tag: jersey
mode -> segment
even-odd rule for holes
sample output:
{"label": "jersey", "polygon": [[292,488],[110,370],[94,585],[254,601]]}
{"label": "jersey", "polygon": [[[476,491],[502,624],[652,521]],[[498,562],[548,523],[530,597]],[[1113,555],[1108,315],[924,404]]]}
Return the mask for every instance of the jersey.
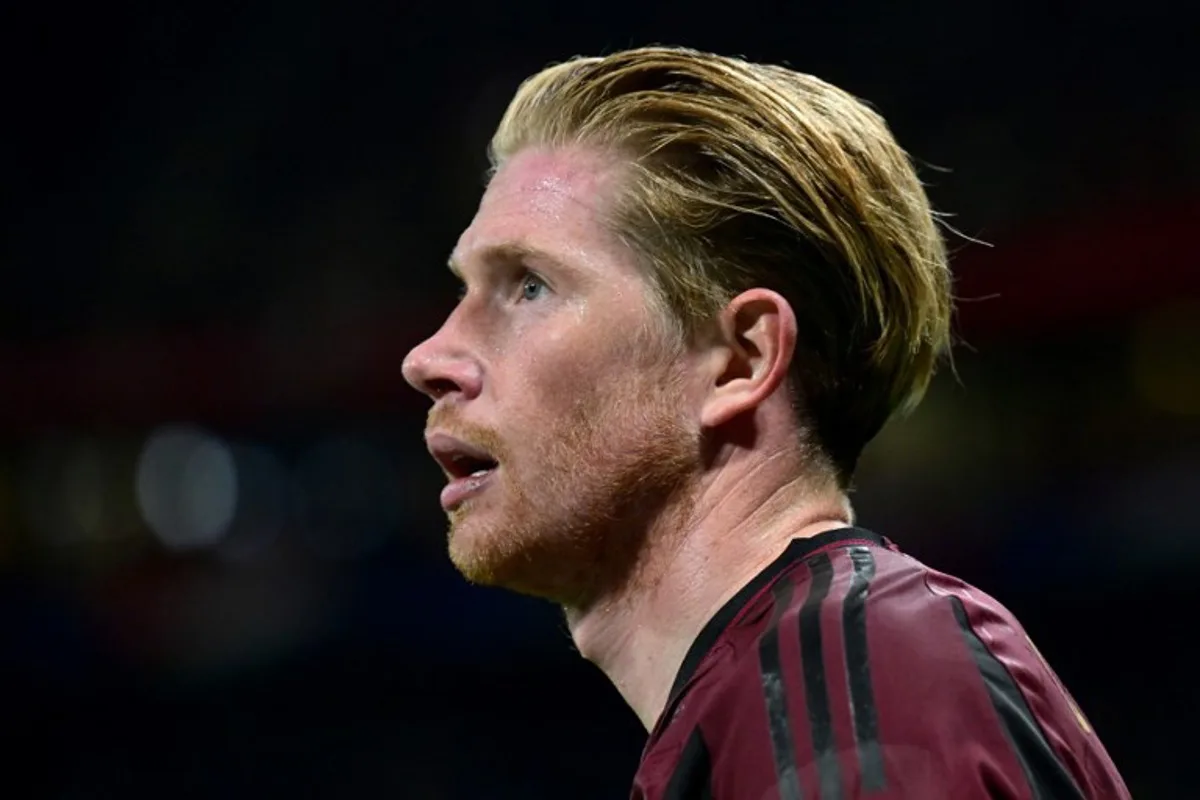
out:
{"label": "jersey", "polygon": [[932,570],[871,531],[849,528],[791,542],[786,551],[720,609],[692,644],[677,675],[666,706],[645,747],[632,790],[632,800],[836,800],[864,798],[883,800],[1120,800],[1131,795],[1092,727],[1012,614],[991,597],[964,582]]}

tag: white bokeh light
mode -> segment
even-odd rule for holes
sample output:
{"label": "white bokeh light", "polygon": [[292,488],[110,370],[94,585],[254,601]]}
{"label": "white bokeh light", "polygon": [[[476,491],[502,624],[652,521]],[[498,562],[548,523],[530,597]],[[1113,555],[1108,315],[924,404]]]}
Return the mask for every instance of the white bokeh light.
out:
{"label": "white bokeh light", "polygon": [[228,447],[219,439],[193,428],[173,427],[159,430],[149,438],[139,458],[136,476],[136,494],[139,507],[146,523],[165,546],[174,550],[188,550],[209,547],[220,541],[229,528],[237,505],[237,472],[234,459]]}

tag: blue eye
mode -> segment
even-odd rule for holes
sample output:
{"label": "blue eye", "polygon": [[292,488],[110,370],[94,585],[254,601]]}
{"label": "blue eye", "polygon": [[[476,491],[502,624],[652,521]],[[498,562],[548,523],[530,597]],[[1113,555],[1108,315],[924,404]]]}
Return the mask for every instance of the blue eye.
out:
{"label": "blue eye", "polygon": [[537,299],[546,288],[545,283],[539,278],[532,274],[527,274],[521,281],[521,292],[520,299],[527,301],[531,301]]}

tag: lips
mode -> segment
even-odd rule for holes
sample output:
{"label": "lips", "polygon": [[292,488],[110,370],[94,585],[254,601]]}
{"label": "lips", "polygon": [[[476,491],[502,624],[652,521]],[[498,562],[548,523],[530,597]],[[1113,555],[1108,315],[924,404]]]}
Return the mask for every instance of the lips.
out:
{"label": "lips", "polygon": [[440,432],[434,432],[427,436],[427,446],[431,454],[450,478],[465,478],[482,471],[493,469],[498,465],[494,457],[483,449]]}
{"label": "lips", "polygon": [[441,504],[446,511],[452,510],[471,497],[483,491],[490,482],[499,463],[490,453],[479,447],[441,432],[433,432],[426,436],[427,448],[450,480],[441,493]]}

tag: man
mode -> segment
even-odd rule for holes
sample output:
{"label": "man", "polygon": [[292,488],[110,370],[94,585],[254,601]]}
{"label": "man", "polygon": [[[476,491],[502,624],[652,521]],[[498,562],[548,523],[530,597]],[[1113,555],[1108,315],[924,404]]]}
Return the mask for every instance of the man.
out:
{"label": "man", "polygon": [[651,733],[634,783],[633,798],[956,798],[1124,798],[1129,794],[1095,734],[1011,614],[982,592],[910,559],[879,535],[854,527],[847,491],[860,451],[890,417],[915,405],[948,343],[952,299],[945,250],[921,184],[882,120],[853,97],[808,75],[687,50],[651,47],[552,66],[522,84],[491,142],[493,173],[476,216],[457,244],[450,266],[463,282],[462,299],[436,334],[409,353],[403,374],[432,400],[426,443],[450,479],[440,499],[450,518],[449,555],[467,579],[550,599],[564,607],[577,649],[606,673]]}

